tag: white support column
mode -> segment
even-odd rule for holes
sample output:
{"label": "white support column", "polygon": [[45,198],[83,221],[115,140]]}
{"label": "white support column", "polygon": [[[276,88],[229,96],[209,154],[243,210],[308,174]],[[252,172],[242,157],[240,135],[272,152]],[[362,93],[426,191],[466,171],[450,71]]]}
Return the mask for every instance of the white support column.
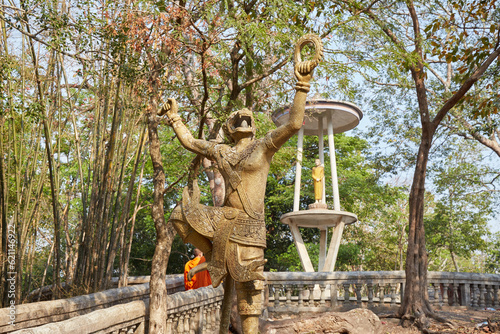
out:
{"label": "white support column", "polygon": [[[318,128],[319,126],[318,138],[319,158],[322,165],[324,166],[324,153],[323,132],[323,122],[324,118],[321,114],[318,119]],[[326,203],[326,185],[325,178],[323,178],[322,185],[323,192],[322,195],[322,203]]]}
{"label": "white support column", "polygon": [[300,231],[297,225],[295,224],[290,223],[289,226],[292,233],[295,244],[301,261],[301,263],[306,273],[307,272],[313,272],[315,271],[311,261],[304,243],[300,233]]}
{"label": "white support column", "polygon": [[320,232],[320,238],[319,255],[318,268],[318,272],[323,271],[325,263],[326,257],[327,246],[328,234],[328,230],[326,229],[321,229]]}
{"label": "white support column", "polygon": [[[327,252],[328,236],[328,229],[320,230],[320,243],[319,254],[318,271],[322,271],[324,267],[326,259]],[[324,166],[324,144],[323,140],[324,132],[324,116],[319,114],[318,121],[318,140],[319,158],[322,165]],[[325,178],[323,178],[322,183],[322,203],[326,203],[326,185]]]}
{"label": "white support column", "polygon": [[344,222],[340,221],[334,228],[331,241],[323,270],[327,272],[331,272],[334,270],[340,244],[340,242],[343,232],[344,226]]}
{"label": "white support column", "polygon": [[330,114],[327,119],[328,133],[328,139],[330,154],[331,173],[332,181],[333,194],[334,210],[340,211],[340,201],[339,196],[338,183],[336,163],[335,149],[334,142],[333,126],[332,119],[332,115]]}
{"label": "white support column", "polygon": [[298,135],[298,140],[296,169],[296,173],[294,193],[294,198],[293,211],[299,211],[300,195],[301,179],[301,175],[303,148],[303,139],[304,129],[303,127],[299,130]]}

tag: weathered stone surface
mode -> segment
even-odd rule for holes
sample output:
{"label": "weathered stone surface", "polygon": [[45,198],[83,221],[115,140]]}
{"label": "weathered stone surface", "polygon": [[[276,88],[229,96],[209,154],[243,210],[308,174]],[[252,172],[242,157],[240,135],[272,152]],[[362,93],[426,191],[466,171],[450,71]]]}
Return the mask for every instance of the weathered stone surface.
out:
{"label": "weathered stone surface", "polygon": [[318,315],[293,319],[274,321],[261,322],[260,331],[263,334],[321,333],[328,334],[340,333],[345,334],[378,334],[381,324],[379,318],[372,311],[365,309],[356,309],[343,313],[329,312]]}

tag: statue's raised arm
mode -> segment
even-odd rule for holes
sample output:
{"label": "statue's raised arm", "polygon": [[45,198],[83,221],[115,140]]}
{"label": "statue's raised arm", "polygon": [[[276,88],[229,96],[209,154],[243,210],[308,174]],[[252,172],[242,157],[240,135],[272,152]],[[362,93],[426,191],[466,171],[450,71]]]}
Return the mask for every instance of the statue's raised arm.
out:
{"label": "statue's raised arm", "polygon": [[[268,136],[271,136],[272,142],[277,149],[280,147],[301,128],[303,122],[306,98],[310,88],[310,80],[311,80],[314,68],[318,65],[322,58],[323,54],[323,46],[319,37],[314,34],[307,34],[300,38],[296,45],[294,56],[294,71],[297,82],[295,87],[296,91],[296,94],[290,111],[288,123],[282,125],[275,130],[269,133]],[[301,56],[301,49],[307,44],[313,44],[315,48],[315,54],[312,60],[302,61]]]}
{"label": "statue's raised arm", "polygon": [[209,147],[213,144],[209,142],[201,139],[197,139],[193,137],[191,133],[183,123],[180,116],[178,114],[178,107],[177,103],[174,98],[169,98],[163,105],[158,115],[161,116],[166,115],[168,121],[170,125],[173,129],[183,147],[192,152],[203,155],[203,156],[207,156]]}

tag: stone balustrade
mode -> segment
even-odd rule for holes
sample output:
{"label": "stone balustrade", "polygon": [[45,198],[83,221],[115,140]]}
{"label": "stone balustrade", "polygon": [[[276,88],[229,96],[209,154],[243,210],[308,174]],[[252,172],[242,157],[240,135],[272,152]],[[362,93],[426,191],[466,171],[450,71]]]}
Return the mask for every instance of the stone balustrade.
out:
{"label": "stone balustrade", "polygon": [[[381,271],[379,272],[323,272],[315,273],[293,272],[272,272],[266,273],[267,284],[266,289],[266,299],[269,313],[291,312],[289,313],[308,312],[340,311],[357,307],[367,307],[392,308],[399,305],[404,294],[405,271]],[[461,306],[470,308],[499,307],[500,275],[467,273],[428,272],[428,292],[430,301],[434,306],[443,307]]]}
{"label": "stone balustrade", "polygon": [[[26,298],[28,302],[43,301],[52,300],[52,292],[53,286],[49,285],[41,288],[36,289],[30,292]],[[150,279],[150,275],[146,276],[132,276],[127,278],[127,286],[129,286],[141,284],[148,283]],[[119,277],[112,277],[111,280],[111,284],[110,288],[114,288],[118,287]],[[71,290],[71,285],[64,282],[61,285],[61,290],[65,293]]]}
{"label": "stone balustrade", "polygon": [[[0,309],[0,327],[0,333],[5,333],[10,331],[39,326],[44,324],[56,322],[68,319],[92,312],[93,311],[110,307],[119,304],[123,304],[135,301],[140,301],[149,298],[149,283],[136,285],[108,290],[87,295],[79,296],[70,298],[16,305],[16,311],[15,326],[9,325],[8,322],[10,309],[6,308]],[[184,290],[184,282],[183,274],[168,275],[166,279],[167,291],[170,294]]]}
{"label": "stone balustrade", "polygon": [[[28,328],[16,331],[11,334],[54,334],[97,333],[114,333],[143,334],[147,326],[146,321],[149,309],[149,299],[117,305],[55,323],[50,323],[34,328]],[[179,334],[201,333],[199,334],[218,333],[220,318],[220,309],[224,293],[221,285],[215,290],[212,286],[168,295],[166,301],[168,308],[166,319],[167,333]]]}
{"label": "stone balustrade", "polygon": [[[334,310],[341,311],[359,307],[374,308],[380,310],[397,307],[400,303],[404,292],[405,271],[381,271],[379,272],[333,272],[329,273],[275,272],[265,273],[266,283],[265,294],[268,314],[273,313],[321,312]],[[52,301],[21,305],[19,307],[41,304],[33,308],[31,316],[21,313],[15,322],[23,326],[9,329],[0,325],[0,333],[26,328],[14,333],[75,333],[84,328],[86,333],[143,333],[146,326],[149,298],[149,284],[145,284],[120,289],[140,289],[133,293],[118,289],[101,292],[104,294],[114,290],[120,290],[122,304],[110,306],[105,309],[100,309],[106,303],[96,304],[93,309],[89,306],[92,294],[73,298],[87,298],[86,306],[87,314],[80,313],[85,307],[72,306],[75,310],[61,304],[76,302],[72,297],[56,307],[50,304],[57,301]],[[428,292],[431,303],[437,307],[499,308],[500,275],[468,273],[428,272]],[[223,296],[223,289],[221,285],[216,289],[209,287],[170,294],[167,297],[168,311],[165,319],[169,333],[175,334],[190,333],[216,333],[220,319],[220,312]],[[132,295],[143,299],[123,302]],[[176,285],[184,286],[180,274]],[[0,312],[1,317],[7,316],[3,308]],[[47,305],[46,312],[41,311]]]}

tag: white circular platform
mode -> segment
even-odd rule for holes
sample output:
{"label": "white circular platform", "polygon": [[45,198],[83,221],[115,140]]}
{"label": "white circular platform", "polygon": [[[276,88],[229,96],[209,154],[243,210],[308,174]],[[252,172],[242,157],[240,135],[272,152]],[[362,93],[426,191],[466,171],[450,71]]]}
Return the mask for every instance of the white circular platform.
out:
{"label": "white circular platform", "polygon": [[[334,100],[318,99],[306,101],[304,123],[303,127],[305,135],[318,135],[319,131],[319,118],[324,117],[323,126],[324,134],[327,134],[327,118],[332,117],[333,133],[341,133],[352,129],[358,125],[363,116],[363,114],[359,107],[352,103]],[[272,118],[273,122],[278,126],[287,123],[289,118],[289,114],[291,106],[286,106],[273,113]]]}
{"label": "white circular platform", "polygon": [[339,223],[343,221],[346,225],[354,223],[357,221],[357,217],[355,213],[323,209],[316,209],[312,210],[304,210],[296,211],[285,214],[280,217],[281,222],[288,225],[291,223],[301,227],[324,229],[331,227],[334,227]]}

